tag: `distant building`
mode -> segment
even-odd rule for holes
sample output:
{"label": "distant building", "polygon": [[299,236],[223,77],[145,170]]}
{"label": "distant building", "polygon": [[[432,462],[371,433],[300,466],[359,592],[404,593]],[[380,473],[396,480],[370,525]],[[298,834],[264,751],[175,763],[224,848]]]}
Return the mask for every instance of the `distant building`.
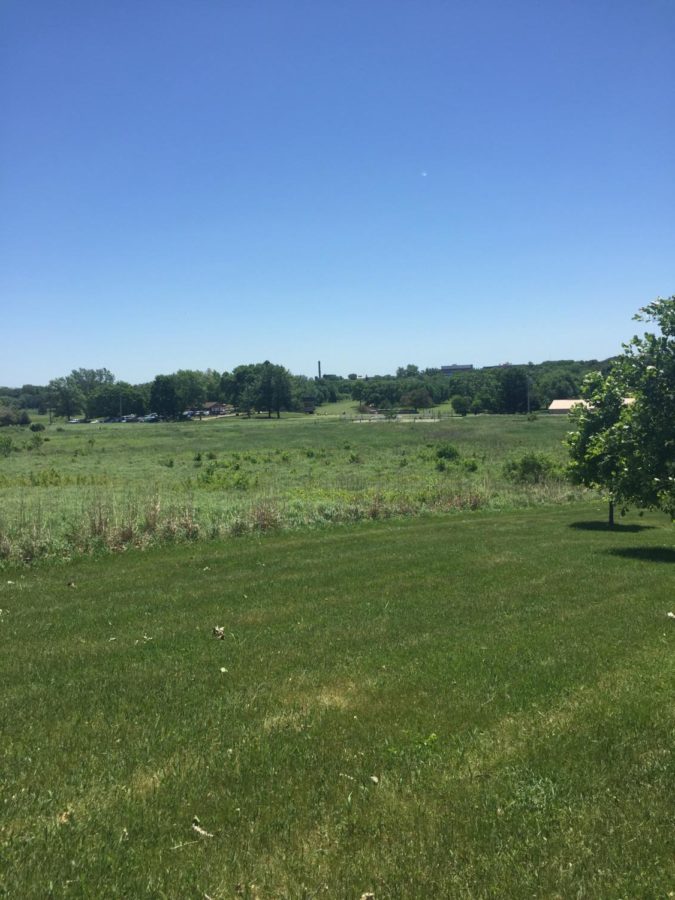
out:
{"label": "distant building", "polygon": [[[570,412],[573,407],[581,405],[589,408],[590,404],[586,400],[580,399],[556,399],[551,402],[548,408],[548,413],[559,414],[565,414]],[[631,397],[625,397],[622,401],[625,406],[635,403],[635,398]]]}
{"label": "distant building", "polygon": [[207,401],[203,407],[203,412],[209,415],[216,416],[232,414],[234,413],[234,408],[232,405],[216,401]]}
{"label": "distant building", "polygon": [[439,367],[442,374],[450,376],[457,373],[465,372],[469,372],[474,370],[473,364],[454,364],[452,365],[447,365]]}
{"label": "distant building", "polygon": [[556,399],[551,402],[548,408],[548,412],[556,414],[566,414],[570,412],[573,407],[579,405],[588,406],[587,401],[580,399]]}

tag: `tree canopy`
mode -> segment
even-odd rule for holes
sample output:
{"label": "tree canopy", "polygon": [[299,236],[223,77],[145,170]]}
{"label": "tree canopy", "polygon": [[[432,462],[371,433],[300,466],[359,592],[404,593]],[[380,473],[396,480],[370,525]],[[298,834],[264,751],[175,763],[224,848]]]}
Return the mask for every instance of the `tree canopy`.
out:
{"label": "tree canopy", "polygon": [[613,503],[663,510],[675,519],[675,296],[665,299],[658,299],[639,311],[635,319],[642,322],[656,322],[659,332],[647,332],[624,345],[623,352],[607,374],[596,373],[587,377],[581,394],[588,405],[576,407],[571,416],[577,428],[569,437],[570,469],[575,481],[605,491],[610,498],[610,522]]}

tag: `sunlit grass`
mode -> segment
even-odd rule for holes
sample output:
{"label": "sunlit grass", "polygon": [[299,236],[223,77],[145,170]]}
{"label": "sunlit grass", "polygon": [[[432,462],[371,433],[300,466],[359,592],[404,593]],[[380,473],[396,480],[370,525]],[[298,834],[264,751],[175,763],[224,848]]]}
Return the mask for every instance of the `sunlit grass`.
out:
{"label": "sunlit grass", "polygon": [[[272,527],[290,528],[461,509],[525,507],[545,503],[569,502],[583,494],[558,477],[533,487],[512,484],[503,474],[506,459],[533,450],[546,453],[559,468],[566,460],[562,439],[568,423],[558,419],[480,416],[426,423],[377,422],[364,424],[313,417],[252,420],[236,419],[160,425],[101,425],[51,426],[42,445],[31,448],[31,437],[17,429],[10,430],[17,449],[0,460],[0,558],[30,559],[48,554],[56,556],[174,539],[223,536]],[[458,449],[457,459],[439,459],[437,449],[450,443]]]}
{"label": "sunlit grass", "polygon": [[[372,890],[377,897],[665,897],[673,884],[673,655],[672,590],[675,547],[672,529],[661,516],[633,517],[612,533],[602,528],[603,508],[577,507],[514,513],[476,513],[245,538],[235,542],[193,544],[71,562],[68,566],[6,569],[0,585],[0,664],[3,719],[0,888],[7,896],[156,897],[355,897]],[[211,838],[192,830],[194,816]],[[224,629],[223,641],[211,635],[216,624]]]}

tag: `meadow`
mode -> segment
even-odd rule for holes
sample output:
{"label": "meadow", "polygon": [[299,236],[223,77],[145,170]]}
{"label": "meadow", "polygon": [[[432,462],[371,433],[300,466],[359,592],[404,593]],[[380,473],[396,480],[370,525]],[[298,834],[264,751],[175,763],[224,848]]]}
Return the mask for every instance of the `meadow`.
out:
{"label": "meadow", "polygon": [[[500,511],[482,509],[309,529],[242,534],[238,540],[202,541],[45,563],[6,565],[0,584],[0,659],[2,738],[0,774],[0,895],[8,897],[269,898],[493,898],[652,898],[669,896],[675,883],[673,645],[674,534],[663,515],[629,516],[611,532],[604,524],[605,507],[598,502]],[[350,429],[348,438],[362,452],[373,451],[385,433]],[[189,469],[197,432],[187,432],[175,464]],[[63,437],[67,457],[89,438],[85,430]],[[303,451],[308,433],[289,429],[288,440]],[[205,443],[227,433],[209,425],[198,431]]]}
{"label": "meadow", "polygon": [[[432,421],[355,422],[345,409],[341,415],[288,416],[278,420],[235,418],[164,424],[51,424],[40,434],[17,428],[3,428],[4,453],[0,454],[0,560],[29,560],[189,539],[234,536],[249,532],[472,509],[510,509],[579,500],[584,494],[561,477],[566,455],[562,440],[569,426],[565,418],[510,416],[447,417]],[[538,478],[520,481],[505,476],[505,462],[533,453],[545,456],[549,468]]]}
{"label": "meadow", "polygon": [[605,504],[564,478],[566,419],[486,416],[357,423],[344,410],[335,416],[234,419],[153,425],[48,425],[42,433],[8,428],[0,461],[0,723],[0,896],[198,898],[387,898],[666,897],[675,883],[673,811],[673,584],[675,533],[664,515],[633,513],[608,530]]}

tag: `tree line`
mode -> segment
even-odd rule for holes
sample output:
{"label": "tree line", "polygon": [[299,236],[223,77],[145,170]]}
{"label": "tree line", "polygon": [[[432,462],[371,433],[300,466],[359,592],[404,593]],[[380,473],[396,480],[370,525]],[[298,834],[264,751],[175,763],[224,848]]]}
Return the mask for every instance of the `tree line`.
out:
{"label": "tree line", "polygon": [[299,410],[342,399],[337,378],[313,379],[292,374],[282,365],[265,362],[238,366],[231,372],[220,373],[213,369],[201,370],[181,369],[174,373],[157,375],[152,382],[135,384],[117,380],[111,371],[105,368],[94,369],[78,368],[67,375],[52,379],[47,386],[25,385],[21,388],[0,388],[0,424],[28,424],[27,410],[31,409],[68,418],[83,415],[87,418],[109,418],[153,412],[165,418],[178,418],[185,410],[201,410],[207,401],[226,403],[247,414],[257,411],[279,416],[282,411]]}
{"label": "tree line", "polygon": [[317,379],[292,374],[285,367],[268,361],[237,366],[231,371],[181,369],[174,373],[157,375],[152,382],[137,384],[120,381],[107,369],[75,368],[70,374],[52,379],[46,387],[28,384],[20,388],[0,388],[0,424],[17,424],[26,420],[26,410],[51,411],[58,416],[111,417],[152,412],[173,419],[188,409],[199,409],[208,401],[227,403],[248,414],[255,410],[277,415],[286,410],[299,411],[344,399],[351,399],[364,407],[381,409],[404,408],[416,410],[428,408],[450,400],[456,413],[522,413],[547,407],[553,399],[579,397],[585,376],[590,372],[607,373],[613,361],[578,361],[564,360],[524,365],[502,365],[446,375],[438,368],[419,369],[414,363],[399,367],[394,375],[378,375],[366,377],[327,375]]}

